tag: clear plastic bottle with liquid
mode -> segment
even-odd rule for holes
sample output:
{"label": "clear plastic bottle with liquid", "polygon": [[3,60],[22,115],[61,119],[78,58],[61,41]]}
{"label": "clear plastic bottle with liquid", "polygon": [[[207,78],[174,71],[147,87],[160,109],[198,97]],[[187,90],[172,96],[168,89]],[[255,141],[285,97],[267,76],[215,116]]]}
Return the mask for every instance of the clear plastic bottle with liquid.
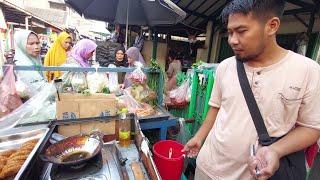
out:
{"label": "clear plastic bottle with liquid", "polygon": [[128,110],[124,108],[120,112],[119,129],[119,145],[122,147],[128,147],[131,143],[131,124],[131,120],[127,119],[126,115],[128,111]]}

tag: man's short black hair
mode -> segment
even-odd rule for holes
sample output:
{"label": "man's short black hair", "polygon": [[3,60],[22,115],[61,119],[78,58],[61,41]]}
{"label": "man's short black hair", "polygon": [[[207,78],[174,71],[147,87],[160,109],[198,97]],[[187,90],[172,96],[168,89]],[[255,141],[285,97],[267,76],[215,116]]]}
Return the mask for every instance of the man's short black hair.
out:
{"label": "man's short black hair", "polygon": [[250,13],[251,13],[256,17],[263,19],[267,19],[275,16],[281,18],[283,14],[285,5],[285,1],[283,0],[233,0],[224,8],[221,14],[222,21],[223,23],[227,23],[228,21],[229,15],[237,13],[241,13],[246,15]]}

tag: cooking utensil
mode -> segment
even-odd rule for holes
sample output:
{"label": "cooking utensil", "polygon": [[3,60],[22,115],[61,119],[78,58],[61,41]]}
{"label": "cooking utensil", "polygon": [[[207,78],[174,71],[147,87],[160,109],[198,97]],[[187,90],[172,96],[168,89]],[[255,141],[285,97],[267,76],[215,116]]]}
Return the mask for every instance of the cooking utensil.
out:
{"label": "cooking utensil", "polygon": [[[253,156],[251,157],[256,156],[256,152],[255,145],[251,145],[250,148],[250,155]],[[255,169],[256,173],[255,171],[257,177],[261,175],[260,171],[259,170],[257,166]]]}
{"label": "cooking utensil", "polygon": [[69,137],[50,146],[46,150],[44,155],[40,155],[41,159],[44,161],[50,162],[54,164],[59,165],[68,166],[77,169],[83,167],[87,161],[91,159],[101,152],[102,146],[103,145],[101,140],[87,135],[78,135],[76,136]]}
{"label": "cooking utensil", "polygon": [[172,157],[172,148],[170,148],[169,151],[169,159],[173,158]]}

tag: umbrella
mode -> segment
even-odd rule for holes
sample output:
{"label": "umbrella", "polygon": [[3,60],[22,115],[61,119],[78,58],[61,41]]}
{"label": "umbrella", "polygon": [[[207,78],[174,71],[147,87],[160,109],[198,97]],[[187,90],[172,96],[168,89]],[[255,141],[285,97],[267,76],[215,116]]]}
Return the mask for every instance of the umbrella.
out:
{"label": "umbrella", "polygon": [[168,25],[175,24],[184,19],[187,14],[176,5],[169,0],[66,0],[65,2],[71,6],[75,10],[80,14],[87,18],[99,20],[109,22],[114,22],[127,25],[126,32],[127,37],[128,25],[147,25],[151,26]]}

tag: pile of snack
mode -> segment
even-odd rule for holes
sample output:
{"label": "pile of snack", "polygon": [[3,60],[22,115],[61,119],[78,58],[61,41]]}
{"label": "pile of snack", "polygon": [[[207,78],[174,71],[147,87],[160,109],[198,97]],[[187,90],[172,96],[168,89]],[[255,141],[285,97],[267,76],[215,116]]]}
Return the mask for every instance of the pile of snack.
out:
{"label": "pile of snack", "polygon": [[18,172],[33,149],[37,143],[39,139],[36,139],[25,142],[20,148],[16,150],[11,150],[0,152],[0,179],[8,179],[12,178],[13,179]]}

